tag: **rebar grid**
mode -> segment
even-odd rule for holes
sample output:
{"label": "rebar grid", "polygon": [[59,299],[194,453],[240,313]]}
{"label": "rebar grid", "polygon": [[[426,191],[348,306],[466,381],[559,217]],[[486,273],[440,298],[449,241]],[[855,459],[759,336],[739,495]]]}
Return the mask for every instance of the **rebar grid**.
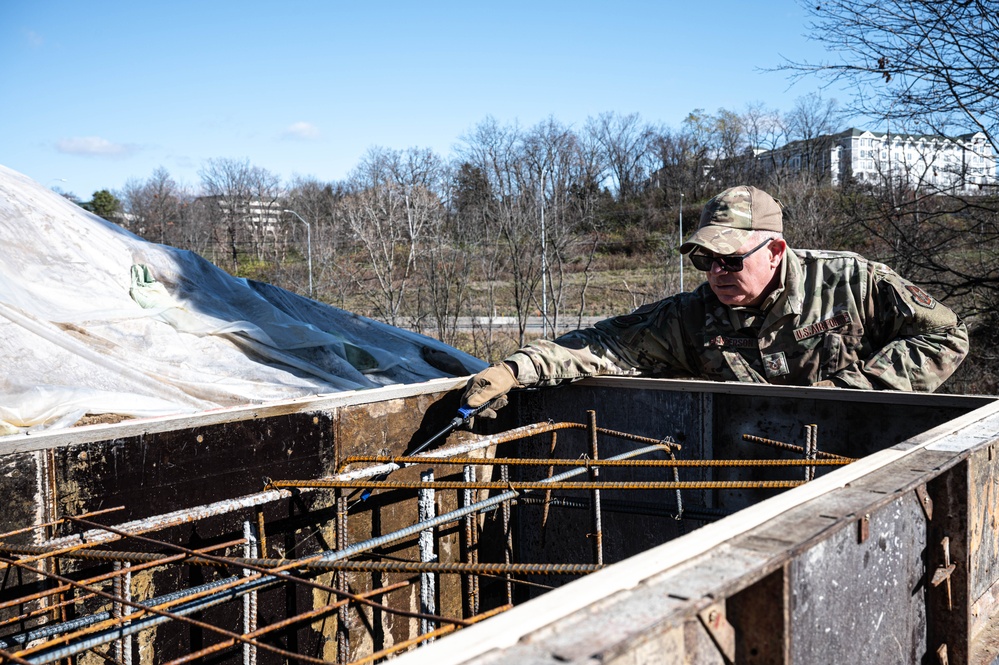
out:
{"label": "rebar grid", "polygon": [[[50,588],[0,602],[0,611],[18,608],[18,614],[0,620],[0,631],[13,625],[20,631],[0,638],[0,662],[50,663],[91,651],[107,662],[129,663],[131,656],[130,636],[171,622],[217,636],[218,640],[171,661],[176,665],[244,646],[243,663],[254,665],[257,648],[297,662],[329,662],[323,658],[295,651],[265,640],[274,634],[310,624],[336,613],[337,663],[350,662],[349,622],[362,608],[425,623],[426,631],[351,662],[370,663],[508,609],[513,603],[513,584],[535,584],[513,576],[584,575],[603,567],[601,490],[677,490],[697,489],[784,489],[802,484],[805,480],[678,481],[677,468],[805,467],[806,480],[813,477],[815,467],[845,465],[853,460],[817,451],[814,430],[804,447],[744,436],[806,455],[802,460],[676,460],[674,454],[681,447],[668,439],[659,440],[597,427],[595,412],[590,412],[589,423],[541,423],[411,456],[350,456],[335,476],[315,479],[267,481],[263,492],[113,525],[94,523],[93,517],[119,511],[121,507],[68,516],[0,535],[0,571],[21,570],[35,576]],[[513,562],[512,507],[542,502],[546,524],[550,506],[582,508],[591,512],[594,564]],[[341,491],[359,488],[378,490],[460,490],[459,508],[361,542],[348,543],[348,508]],[[292,559],[269,557],[263,507],[315,488],[336,491],[335,548]],[[311,591],[314,606],[259,627],[256,600],[240,605],[243,618],[238,629],[207,620],[205,611],[280,585]],[[439,575],[460,575],[464,596],[462,618],[412,610],[376,599],[431,583]],[[463,561],[393,560],[381,550],[454,523],[460,525]],[[249,511],[242,538],[196,549],[179,546],[163,531],[231,513]],[[134,598],[133,581],[137,575],[196,567],[229,571],[229,577],[144,600]],[[471,457],[471,453],[542,434],[551,434],[550,459]],[[503,562],[478,562],[480,517],[497,509],[503,520]],[[464,466],[464,480],[401,481],[383,479],[395,470],[418,465]],[[554,458],[558,430],[587,430],[587,453],[580,459]],[[495,576],[506,582],[506,603],[484,612],[480,610],[479,577]],[[607,481],[599,474],[602,468],[643,469],[674,474],[673,481]],[[46,563],[62,561],[117,566],[112,572],[79,576],[51,571]],[[374,587],[375,574],[409,575],[405,580],[358,592],[349,591],[347,572],[369,576]],[[598,435],[649,445],[601,460]],[[542,480],[509,480],[507,467],[544,468]],[[586,502],[551,495],[553,491],[586,490],[591,494]],[[501,481],[476,480],[476,467],[496,467]],[[8,541],[30,532],[44,541],[32,545]],[[141,546],[141,550],[103,549],[115,540]],[[667,453],[671,459],[632,459],[654,452]],[[313,578],[334,573],[336,582],[327,585]],[[76,528],[78,532],[51,538],[56,529]],[[228,549],[245,547],[244,556],[229,556]],[[113,658],[97,649],[114,643]],[[363,463],[376,465],[344,472],[348,466]],[[589,481],[568,481],[578,474],[588,474]],[[543,497],[528,501],[533,490],[543,490]],[[480,500],[480,491],[500,491]],[[555,474],[556,466],[569,469]]]}
{"label": "rebar grid", "polygon": [[[658,468],[662,467],[695,468],[718,467],[726,468],[755,467],[813,466],[842,466],[853,462],[853,459],[834,456],[824,459],[709,459],[627,460],[562,459],[544,458],[476,458],[462,457],[451,459],[436,459],[430,460],[420,457],[370,455],[359,455],[348,458],[348,463],[381,463],[390,462],[402,465],[414,464],[430,464],[442,466],[455,465],[497,465],[537,467],[604,467],[627,468]],[[272,481],[272,486],[279,487],[287,486],[279,482]]]}

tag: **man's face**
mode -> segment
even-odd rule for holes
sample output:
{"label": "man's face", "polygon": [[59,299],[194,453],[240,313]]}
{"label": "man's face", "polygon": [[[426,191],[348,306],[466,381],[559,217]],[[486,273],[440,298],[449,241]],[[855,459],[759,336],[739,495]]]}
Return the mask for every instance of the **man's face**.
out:
{"label": "man's face", "polygon": [[[776,273],[785,252],[786,246],[785,241],[776,239],[743,259],[743,270],[736,272],[730,272],[721,267],[716,261],[707,272],[707,279],[710,287],[722,303],[729,306],[755,306],[761,304],[776,285],[777,279]],[[748,253],[760,244],[760,239],[753,237],[733,253],[739,255]]]}

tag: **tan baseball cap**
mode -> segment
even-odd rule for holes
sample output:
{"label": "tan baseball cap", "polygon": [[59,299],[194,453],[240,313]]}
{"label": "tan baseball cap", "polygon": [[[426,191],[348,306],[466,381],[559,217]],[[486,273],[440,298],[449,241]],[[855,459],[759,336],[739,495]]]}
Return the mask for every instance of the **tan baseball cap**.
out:
{"label": "tan baseball cap", "polygon": [[782,233],[782,204],[765,192],[753,186],[737,186],[725,190],[710,200],[702,212],[698,229],[680,247],[681,253],[686,254],[699,246],[719,255],[733,254],[746,243],[753,231],[761,230]]}

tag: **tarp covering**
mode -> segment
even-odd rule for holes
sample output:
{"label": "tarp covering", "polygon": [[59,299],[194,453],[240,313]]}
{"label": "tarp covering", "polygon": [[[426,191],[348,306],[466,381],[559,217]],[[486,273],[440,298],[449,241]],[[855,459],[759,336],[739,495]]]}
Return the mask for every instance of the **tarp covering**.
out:
{"label": "tarp covering", "polygon": [[117,414],[128,417],[150,417],[463,375],[483,369],[485,362],[433,339],[338,309],[267,284],[235,278],[194,253],[149,242],[86,211],[21,174],[0,165],[0,435],[31,429],[72,425],[86,414]]}

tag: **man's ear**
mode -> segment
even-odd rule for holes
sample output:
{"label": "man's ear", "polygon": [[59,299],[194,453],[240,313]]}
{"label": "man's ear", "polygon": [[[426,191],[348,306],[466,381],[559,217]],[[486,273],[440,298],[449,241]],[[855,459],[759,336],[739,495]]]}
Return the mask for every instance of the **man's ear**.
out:
{"label": "man's ear", "polygon": [[782,261],[787,250],[787,244],[785,240],[781,239],[774,239],[770,244],[768,248],[772,257],[770,261],[772,267],[776,268],[780,263]]}

